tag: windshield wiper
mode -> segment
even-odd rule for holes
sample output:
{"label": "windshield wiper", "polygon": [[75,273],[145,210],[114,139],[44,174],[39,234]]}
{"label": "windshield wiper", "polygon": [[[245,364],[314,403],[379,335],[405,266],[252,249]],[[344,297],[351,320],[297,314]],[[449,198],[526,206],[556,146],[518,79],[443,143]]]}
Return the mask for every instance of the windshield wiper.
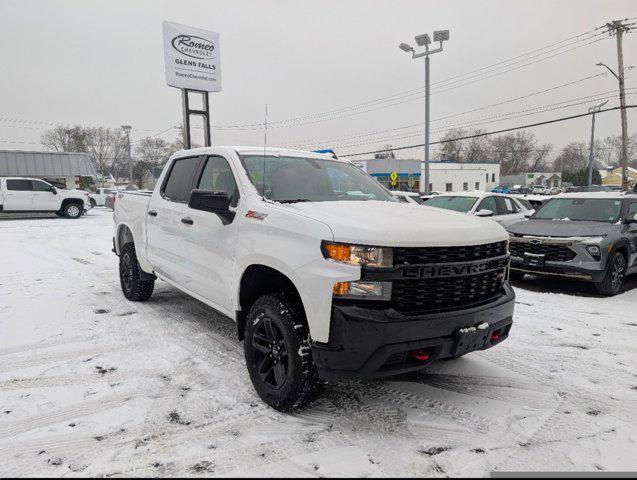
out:
{"label": "windshield wiper", "polygon": [[276,200],[277,202],[282,203],[290,203],[309,202],[313,200],[308,199],[300,198],[298,199],[294,199],[280,200]]}

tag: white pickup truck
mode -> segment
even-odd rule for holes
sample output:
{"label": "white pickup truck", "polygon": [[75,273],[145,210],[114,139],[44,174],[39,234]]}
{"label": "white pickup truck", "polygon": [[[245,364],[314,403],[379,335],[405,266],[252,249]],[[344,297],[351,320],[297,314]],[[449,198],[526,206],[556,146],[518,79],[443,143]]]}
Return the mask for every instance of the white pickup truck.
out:
{"label": "white pickup truck", "polygon": [[80,190],[67,190],[57,188],[45,181],[33,178],[15,177],[0,178],[0,212],[54,212],[61,216],[65,216],[69,218],[77,218],[90,209],[91,205],[88,192]]}
{"label": "white pickup truck", "polygon": [[153,193],[119,192],[114,211],[114,250],[118,256],[121,287],[126,298],[139,302],[150,298],[157,277],[236,320],[238,338],[243,340],[247,368],[257,393],[268,404],[281,411],[304,406],[315,397],[326,380],[380,377],[420,369],[436,360],[456,357],[495,345],[509,336],[515,296],[507,280],[509,266],[508,235],[500,225],[463,214],[399,202],[380,184],[348,162],[315,153],[271,148],[211,147],[178,152],[168,161]]}

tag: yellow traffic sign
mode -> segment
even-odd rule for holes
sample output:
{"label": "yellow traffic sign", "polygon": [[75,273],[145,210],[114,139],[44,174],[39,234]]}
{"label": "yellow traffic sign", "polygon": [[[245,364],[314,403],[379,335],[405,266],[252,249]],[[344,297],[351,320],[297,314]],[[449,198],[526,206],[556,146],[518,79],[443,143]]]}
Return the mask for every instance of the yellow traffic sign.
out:
{"label": "yellow traffic sign", "polygon": [[396,185],[397,177],[398,179],[398,174],[394,171],[393,170],[390,174],[391,185],[394,186]]}

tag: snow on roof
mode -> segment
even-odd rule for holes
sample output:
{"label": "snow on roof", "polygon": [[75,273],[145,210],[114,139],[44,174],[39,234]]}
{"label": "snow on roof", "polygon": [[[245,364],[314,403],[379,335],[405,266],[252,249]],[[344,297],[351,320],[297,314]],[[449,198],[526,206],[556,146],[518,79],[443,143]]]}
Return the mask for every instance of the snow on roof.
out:
{"label": "snow on roof", "polygon": [[623,199],[625,196],[625,192],[571,192],[567,193],[562,193],[556,196],[556,198],[562,198],[566,197],[571,198],[579,198],[602,199]]}

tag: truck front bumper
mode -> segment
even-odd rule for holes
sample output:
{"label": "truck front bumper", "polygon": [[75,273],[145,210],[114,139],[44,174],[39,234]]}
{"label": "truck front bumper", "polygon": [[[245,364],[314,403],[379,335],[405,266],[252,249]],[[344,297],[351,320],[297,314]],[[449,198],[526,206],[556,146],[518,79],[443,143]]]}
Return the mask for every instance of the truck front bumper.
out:
{"label": "truck front bumper", "polygon": [[[510,285],[504,284],[504,294],[492,302],[478,307],[457,311],[415,316],[403,316],[392,310],[379,310],[351,305],[334,305],[332,309],[330,336],[328,344],[315,342],[312,347],[313,360],[322,379],[327,380],[356,379],[367,379],[393,375],[420,369],[438,359],[457,357],[474,350],[484,350],[506,339],[511,327],[515,295]],[[463,335],[459,330],[484,324],[488,323],[488,328]],[[470,345],[460,345],[466,342],[469,337]]]}

